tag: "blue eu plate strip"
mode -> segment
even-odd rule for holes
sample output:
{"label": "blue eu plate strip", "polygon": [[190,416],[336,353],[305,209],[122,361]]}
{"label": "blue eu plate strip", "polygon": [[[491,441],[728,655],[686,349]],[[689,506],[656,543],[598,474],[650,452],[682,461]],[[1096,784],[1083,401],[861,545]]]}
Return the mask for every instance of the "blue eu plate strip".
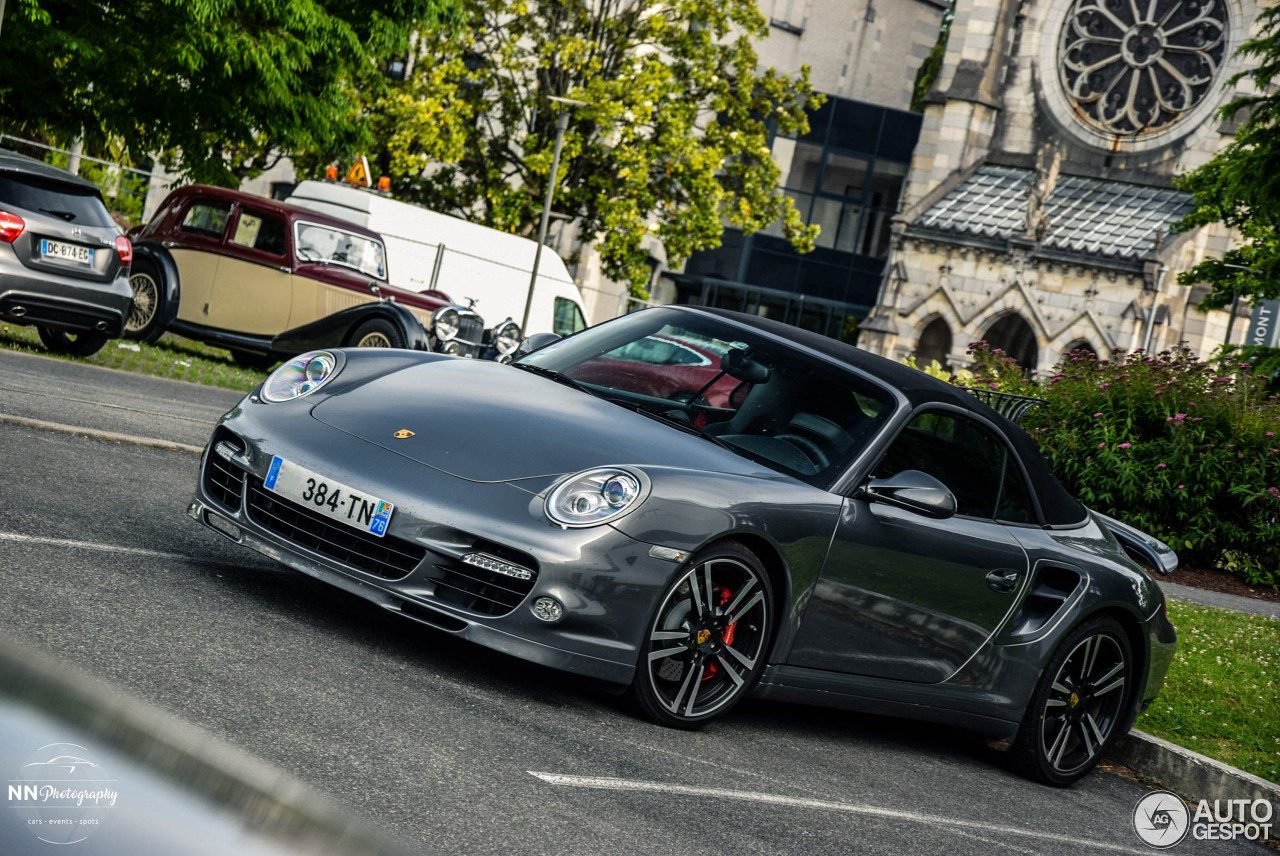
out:
{"label": "blue eu plate strip", "polygon": [[265,487],[270,490],[274,490],[283,462],[283,459],[278,456],[274,456],[265,480]]}

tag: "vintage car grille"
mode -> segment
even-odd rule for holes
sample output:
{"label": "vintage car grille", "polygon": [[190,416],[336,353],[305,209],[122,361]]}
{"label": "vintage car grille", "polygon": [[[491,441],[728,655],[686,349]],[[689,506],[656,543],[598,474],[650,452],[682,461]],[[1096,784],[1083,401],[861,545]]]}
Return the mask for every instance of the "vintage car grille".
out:
{"label": "vintage car grille", "polygon": [[218,446],[233,448],[237,454],[242,454],[245,448],[243,440],[224,428],[218,428],[211,441],[211,450],[207,457],[203,478],[205,491],[214,501],[231,511],[239,511],[242,491],[245,475],[244,471],[217,453]]}
{"label": "vintage car grille", "polygon": [[408,575],[425,557],[426,549],[390,535],[379,538],[329,520],[304,507],[288,501],[265,489],[262,479],[254,477],[250,480],[246,508],[247,514],[253,522],[300,546],[339,562],[388,580],[400,579]]}
{"label": "vintage car grille", "polygon": [[478,551],[527,569],[532,573],[530,579],[523,579],[451,559],[446,562],[435,564],[425,574],[436,583],[435,596],[440,601],[488,616],[503,616],[515,609],[531,591],[537,579],[537,564],[531,557],[484,542],[477,542],[475,546]]}
{"label": "vintage car grille", "polygon": [[477,314],[460,313],[459,332],[456,338],[468,343],[480,344],[483,340],[484,324],[482,317]]}

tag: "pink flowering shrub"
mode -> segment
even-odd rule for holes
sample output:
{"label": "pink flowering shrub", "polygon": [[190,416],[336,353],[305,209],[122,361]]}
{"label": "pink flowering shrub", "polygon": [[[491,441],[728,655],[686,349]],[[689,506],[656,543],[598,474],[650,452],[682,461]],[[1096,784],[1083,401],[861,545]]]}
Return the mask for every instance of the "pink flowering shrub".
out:
{"label": "pink flowering shrub", "polygon": [[1169,543],[1186,563],[1226,567],[1253,584],[1280,585],[1280,428],[1280,400],[1267,392],[1267,378],[1253,376],[1246,366],[1231,360],[1226,366],[1200,360],[1186,347],[1149,355],[1140,351],[1103,362],[1083,350],[1066,355],[1049,376],[1033,382],[1012,360],[980,343],[973,343],[975,385],[1041,397],[1048,402],[1031,410],[1023,420],[1060,478],[1086,505],[1143,529]]}

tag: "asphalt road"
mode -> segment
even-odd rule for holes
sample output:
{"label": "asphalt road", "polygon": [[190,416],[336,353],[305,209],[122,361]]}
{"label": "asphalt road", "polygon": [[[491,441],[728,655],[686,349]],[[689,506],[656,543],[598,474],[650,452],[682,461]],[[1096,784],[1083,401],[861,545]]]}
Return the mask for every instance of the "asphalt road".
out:
{"label": "asphalt road", "polygon": [[[259,557],[195,525],[184,513],[197,474],[196,456],[0,423],[0,629],[275,766],[369,819],[378,830],[426,852],[477,854],[694,854],[877,853],[1016,854],[1148,853],[1131,828],[1132,811],[1147,787],[1099,770],[1069,790],[1043,788],[1002,769],[991,751],[962,733],[885,718],[749,701],[721,722],[695,733],[663,729],[634,717],[617,698],[567,675],[525,664],[414,624]],[[0,413],[201,444],[214,418],[236,395],[27,356],[0,353]],[[1226,853],[1261,847],[1186,839],[1179,853]]]}

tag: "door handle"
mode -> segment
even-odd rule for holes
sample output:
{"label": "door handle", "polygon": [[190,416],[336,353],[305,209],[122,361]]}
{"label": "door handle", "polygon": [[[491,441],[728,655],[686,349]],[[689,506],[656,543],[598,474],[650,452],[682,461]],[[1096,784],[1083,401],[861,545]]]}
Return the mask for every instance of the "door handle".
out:
{"label": "door handle", "polygon": [[1016,588],[1020,572],[1010,569],[996,569],[986,575],[987,586],[992,590],[998,593],[1010,593]]}

